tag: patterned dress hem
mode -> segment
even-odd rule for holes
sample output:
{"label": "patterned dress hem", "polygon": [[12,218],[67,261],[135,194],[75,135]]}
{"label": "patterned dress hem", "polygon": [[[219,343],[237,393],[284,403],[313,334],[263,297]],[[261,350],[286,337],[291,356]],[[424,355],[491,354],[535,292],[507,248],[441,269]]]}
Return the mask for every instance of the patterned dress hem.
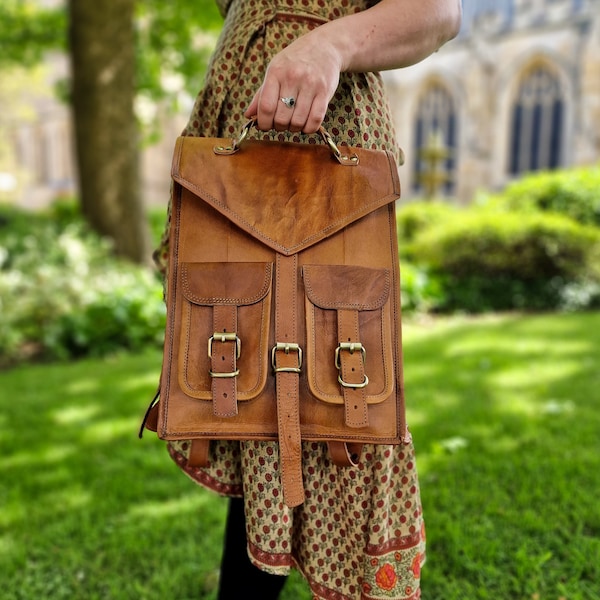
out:
{"label": "patterned dress hem", "polygon": [[189,467],[187,464],[187,458],[178,452],[169,443],[167,446],[169,454],[179,467],[191,480],[205,488],[214,492],[222,496],[233,497],[243,497],[243,488],[242,484],[227,484],[217,480],[210,476],[207,472],[200,468]]}

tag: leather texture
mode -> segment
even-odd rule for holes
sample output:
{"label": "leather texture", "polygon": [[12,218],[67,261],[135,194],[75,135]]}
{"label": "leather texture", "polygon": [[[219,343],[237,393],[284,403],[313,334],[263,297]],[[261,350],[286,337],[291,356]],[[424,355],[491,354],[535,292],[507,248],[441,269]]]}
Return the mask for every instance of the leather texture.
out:
{"label": "leather texture", "polygon": [[[252,439],[279,440],[284,498],[289,507],[302,503],[301,440],[327,441],[346,465],[360,443],[396,444],[402,442],[406,431],[403,396],[399,269],[394,204],[401,194],[394,157],[385,151],[341,148],[358,155],[358,164],[344,165],[333,159],[328,147],[318,144],[297,144],[249,140],[233,155],[217,155],[212,148],[229,144],[231,140],[185,137],[177,139],[173,161],[173,191],[165,346],[156,429],[160,438],[168,440]],[[192,461],[205,465],[207,444],[202,442]],[[342,443],[352,444],[351,452]]]}

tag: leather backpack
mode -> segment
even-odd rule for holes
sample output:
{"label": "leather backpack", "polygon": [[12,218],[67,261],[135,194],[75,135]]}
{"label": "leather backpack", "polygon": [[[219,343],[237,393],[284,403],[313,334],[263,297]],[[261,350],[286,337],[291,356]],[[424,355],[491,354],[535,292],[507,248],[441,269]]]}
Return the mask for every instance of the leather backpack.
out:
{"label": "leather backpack", "polygon": [[180,136],[176,141],[172,169],[173,188],[167,292],[167,321],[159,401],[151,406],[144,424],[165,440],[192,440],[189,465],[207,465],[210,439],[278,440],[284,500],[289,507],[303,503],[302,464],[302,440],[326,441],[336,464],[358,464],[361,443],[396,444],[406,441],[401,350],[400,291],[395,206],[401,192],[394,155],[385,151],[337,146],[323,129],[323,144],[293,143],[247,139],[252,120],[237,140]]}

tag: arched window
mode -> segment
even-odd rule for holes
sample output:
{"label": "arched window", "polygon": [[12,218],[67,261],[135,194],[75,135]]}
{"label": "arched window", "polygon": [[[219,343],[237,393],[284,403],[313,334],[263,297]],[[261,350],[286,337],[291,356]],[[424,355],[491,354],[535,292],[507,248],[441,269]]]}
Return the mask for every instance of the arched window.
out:
{"label": "arched window", "polygon": [[447,89],[439,84],[434,84],[421,96],[417,110],[414,147],[415,151],[415,168],[413,188],[416,193],[432,194],[441,192],[450,195],[454,189],[454,176],[456,161],[457,131],[457,118],[453,99]]}
{"label": "arched window", "polygon": [[529,171],[558,168],[562,162],[562,152],[564,120],[564,99],[559,81],[546,67],[537,67],[523,77],[512,106],[510,153],[508,163],[510,173],[514,175]]}

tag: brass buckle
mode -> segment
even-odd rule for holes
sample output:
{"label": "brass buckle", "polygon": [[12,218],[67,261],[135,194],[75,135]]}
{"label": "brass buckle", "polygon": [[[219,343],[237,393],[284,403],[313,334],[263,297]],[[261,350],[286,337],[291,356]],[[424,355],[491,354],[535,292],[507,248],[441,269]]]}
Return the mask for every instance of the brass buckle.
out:
{"label": "brass buckle", "polygon": [[366,350],[363,345],[359,342],[340,342],[338,346],[335,351],[335,365],[338,370],[342,369],[341,368],[340,357],[340,353],[342,350],[347,351],[351,354],[358,350],[362,353],[363,365],[366,360]]}
{"label": "brass buckle", "polygon": [[236,343],[236,358],[239,359],[241,354],[241,341],[235,332],[230,333],[228,332],[214,332],[212,336],[208,339],[208,357],[212,359],[212,346],[214,341],[218,341],[223,343],[231,341]]}
{"label": "brass buckle", "polygon": [[366,350],[360,342],[341,342],[335,350],[335,365],[339,372],[338,377],[338,382],[344,387],[348,388],[361,389],[366,387],[369,382],[368,376],[365,373],[363,382],[359,383],[351,383],[345,382],[342,378],[341,372],[340,351],[348,351],[351,355],[356,351],[360,351],[362,356],[363,364],[364,366],[366,359]]}
{"label": "brass buckle", "polygon": [[[302,350],[298,344],[294,343],[282,343],[278,342],[272,349],[272,366],[275,373],[282,372],[287,372],[300,373],[302,365]],[[282,351],[288,354],[292,351],[297,352],[298,356],[298,367],[276,367],[276,354],[278,351]]]}
{"label": "brass buckle", "polygon": [[[236,342],[236,359],[239,359],[241,354],[241,341],[235,332],[230,333],[228,332],[214,332],[208,341],[208,354],[209,358],[212,358],[212,346],[215,341],[223,343],[228,342]],[[225,372],[225,373],[209,371],[210,376],[213,378],[232,378],[238,376],[240,371],[237,369],[233,372]]]}

